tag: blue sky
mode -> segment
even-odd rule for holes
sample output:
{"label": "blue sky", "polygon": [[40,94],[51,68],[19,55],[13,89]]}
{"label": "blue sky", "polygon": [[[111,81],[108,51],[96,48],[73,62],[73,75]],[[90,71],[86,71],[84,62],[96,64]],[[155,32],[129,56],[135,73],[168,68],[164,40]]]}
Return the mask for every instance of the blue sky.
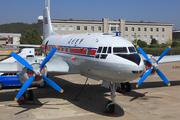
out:
{"label": "blue sky", "polygon": [[[142,20],[145,22],[149,22],[172,23],[174,24],[173,28],[180,29],[180,0],[51,0],[51,19],[69,19],[71,18],[75,20],[102,20],[102,18],[108,18],[111,20],[115,20],[124,19],[127,21],[133,21],[138,22]],[[45,1],[43,0],[0,0],[0,24],[2,24],[16,22],[32,23],[37,21],[38,16],[42,15],[44,7],[45,7]]]}

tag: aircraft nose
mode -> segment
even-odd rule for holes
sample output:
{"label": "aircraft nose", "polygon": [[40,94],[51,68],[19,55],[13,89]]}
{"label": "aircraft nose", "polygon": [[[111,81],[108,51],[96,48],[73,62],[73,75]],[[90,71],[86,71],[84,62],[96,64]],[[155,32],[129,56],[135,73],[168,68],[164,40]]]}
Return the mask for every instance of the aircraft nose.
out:
{"label": "aircraft nose", "polygon": [[140,64],[141,60],[140,56],[137,54],[115,54],[118,56],[133,62],[137,64],[138,66]]}

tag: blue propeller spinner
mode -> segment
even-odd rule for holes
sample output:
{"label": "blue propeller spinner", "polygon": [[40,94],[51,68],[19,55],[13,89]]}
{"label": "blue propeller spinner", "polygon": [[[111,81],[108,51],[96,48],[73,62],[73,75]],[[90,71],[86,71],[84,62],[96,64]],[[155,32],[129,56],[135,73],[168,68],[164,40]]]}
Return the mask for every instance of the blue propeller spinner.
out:
{"label": "blue propeller spinner", "polygon": [[27,89],[31,84],[37,75],[41,76],[42,79],[52,87],[61,93],[62,93],[65,91],[54,82],[53,81],[42,74],[41,75],[40,71],[47,62],[49,61],[56,51],[58,47],[57,44],[49,53],[39,67],[39,68],[40,69],[36,70],[25,60],[21,57],[15,53],[11,51],[9,51],[9,54],[13,57],[19,62],[26,67],[33,71],[34,71],[35,74],[28,79],[24,84],[14,99],[16,101],[20,98]]}
{"label": "blue propeller spinner", "polygon": [[163,81],[169,86],[172,85],[170,83],[164,75],[157,67],[158,62],[164,57],[166,53],[170,50],[171,46],[167,47],[167,48],[161,55],[156,62],[157,63],[152,63],[148,57],[147,56],[145,52],[137,45],[138,46],[136,46],[139,51],[150,64],[151,64],[151,68],[146,71],[144,75],[143,75],[139,81],[136,86],[137,89],[140,85],[148,76],[152,71],[154,68],[156,71],[156,72]]}

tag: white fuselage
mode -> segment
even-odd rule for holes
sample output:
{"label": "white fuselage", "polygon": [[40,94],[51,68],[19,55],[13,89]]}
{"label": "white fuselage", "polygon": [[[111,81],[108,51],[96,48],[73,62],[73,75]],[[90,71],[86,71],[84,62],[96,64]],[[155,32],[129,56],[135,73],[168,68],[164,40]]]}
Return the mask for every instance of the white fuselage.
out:
{"label": "white fuselage", "polygon": [[87,33],[85,34],[62,35],[53,35],[45,39],[42,44],[45,53],[49,53],[55,45],[58,45],[58,49],[53,57],[56,57],[57,60],[59,56],[60,57],[70,65],[74,67],[77,71],[77,73],[94,78],[101,79],[107,81],[119,83],[122,83],[131,81],[137,78],[142,75],[144,67],[144,65],[143,61],[139,55],[137,53],[132,43],[129,42],[129,41],[118,36],[100,33]]}

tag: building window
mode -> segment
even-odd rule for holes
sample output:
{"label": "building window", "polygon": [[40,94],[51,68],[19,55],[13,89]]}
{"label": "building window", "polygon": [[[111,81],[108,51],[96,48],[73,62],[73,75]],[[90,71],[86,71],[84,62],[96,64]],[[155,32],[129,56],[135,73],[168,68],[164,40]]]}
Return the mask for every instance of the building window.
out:
{"label": "building window", "polygon": [[147,28],[145,26],[144,31],[147,31]]}
{"label": "building window", "polygon": [[101,31],[101,26],[100,27],[99,25],[98,30]]}
{"label": "building window", "polygon": [[63,26],[62,25],[61,30],[65,31],[63,30],[66,30],[65,26]]}
{"label": "building window", "polygon": [[159,40],[159,36],[157,34],[156,36],[156,40]]}
{"label": "building window", "polygon": [[142,28],[138,27],[138,31],[141,31],[141,29]]}
{"label": "building window", "polygon": [[153,35],[150,35],[150,39],[153,39]]}
{"label": "building window", "polygon": [[144,40],[147,40],[147,35],[144,35]]}
{"label": "building window", "polygon": [[84,30],[87,30],[87,26],[84,26]]}
{"label": "building window", "polygon": [[73,31],[73,26],[69,26],[69,30],[72,31]]}
{"label": "building window", "polygon": [[77,26],[77,30],[80,30],[80,26]]}
{"label": "building window", "polygon": [[150,31],[153,32],[153,28],[150,28]]}
{"label": "building window", "polygon": [[160,31],[159,30],[159,28],[156,28],[156,32]]}
{"label": "building window", "polygon": [[58,30],[58,26],[56,25],[54,25],[54,30]]}
{"label": "building window", "polygon": [[137,38],[138,40],[141,39],[141,35],[138,35]]}
{"label": "building window", "polygon": [[111,31],[116,31],[116,27],[111,27]]}
{"label": "building window", "polygon": [[135,36],[134,38],[134,35],[131,35],[131,40],[134,40]]}
{"label": "building window", "polygon": [[165,40],[165,36],[163,34],[162,36],[162,40]]}
{"label": "building window", "polygon": [[128,31],[128,27],[125,27],[125,31]]}
{"label": "building window", "polygon": [[165,32],[165,28],[162,28],[162,32]]}
{"label": "building window", "polygon": [[125,39],[128,39],[128,35],[125,35]]}
{"label": "building window", "polygon": [[131,31],[134,31],[134,27],[133,28],[132,26]]}
{"label": "building window", "polygon": [[94,31],[94,26],[91,26],[91,30]]}

